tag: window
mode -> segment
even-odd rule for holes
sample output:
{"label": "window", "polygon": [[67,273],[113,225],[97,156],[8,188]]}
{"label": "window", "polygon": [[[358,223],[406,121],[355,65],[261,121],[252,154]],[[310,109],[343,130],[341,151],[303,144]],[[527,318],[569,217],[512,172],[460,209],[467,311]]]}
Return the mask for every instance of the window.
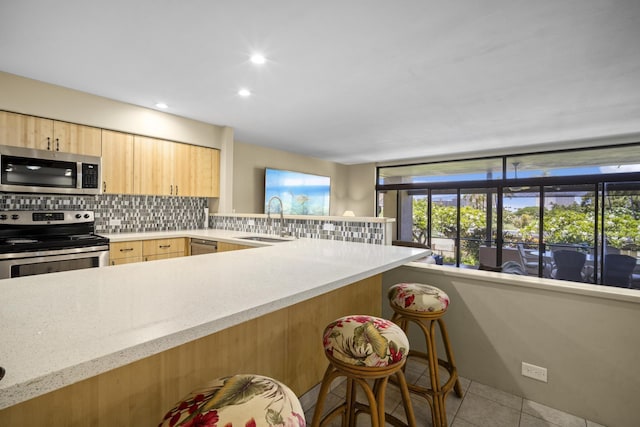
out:
{"label": "window", "polygon": [[634,145],[542,153],[378,168],[378,211],[381,216],[397,218],[394,239],[424,243],[443,259],[445,265],[472,268],[501,266],[507,261],[518,263],[526,274],[542,277],[640,289],[640,145]]}

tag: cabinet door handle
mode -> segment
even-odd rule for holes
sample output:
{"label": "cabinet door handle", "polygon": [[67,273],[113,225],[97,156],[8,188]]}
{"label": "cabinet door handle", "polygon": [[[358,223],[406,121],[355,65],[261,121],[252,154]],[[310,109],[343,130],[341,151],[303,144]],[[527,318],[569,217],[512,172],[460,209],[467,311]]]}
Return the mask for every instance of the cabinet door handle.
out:
{"label": "cabinet door handle", "polygon": [[178,189],[178,185],[176,185],[176,196],[179,194]]}
{"label": "cabinet door handle", "polygon": [[173,195],[173,186],[171,183],[170,188],[170,195]]}
{"label": "cabinet door handle", "polygon": [[159,248],[162,249],[166,249],[171,247],[170,243],[169,245],[159,245]]}
{"label": "cabinet door handle", "polygon": [[132,251],[135,249],[133,248],[122,248],[118,251],[123,252],[127,252]]}
{"label": "cabinet door handle", "polygon": [[60,151],[59,146],[59,138],[56,138],[56,151]]}
{"label": "cabinet door handle", "polygon": [[103,181],[103,192],[106,192],[107,186],[106,181]]}
{"label": "cabinet door handle", "polygon": [[51,150],[51,138],[49,137],[47,137],[47,150]]}

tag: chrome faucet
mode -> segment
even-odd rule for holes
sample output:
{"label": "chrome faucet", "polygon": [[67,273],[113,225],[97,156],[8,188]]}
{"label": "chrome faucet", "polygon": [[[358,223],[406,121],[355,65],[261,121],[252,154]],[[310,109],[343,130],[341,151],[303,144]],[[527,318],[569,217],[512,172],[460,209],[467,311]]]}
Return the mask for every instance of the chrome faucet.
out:
{"label": "chrome faucet", "polygon": [[284,226],[283,204],[282,200],[277,196],[274,196],[269,199],[269,200],[267,204],[267,223],[271,225],[271,203],[274,199],[280,202],[280,215],[279,236],[281,237],[285,237]]}

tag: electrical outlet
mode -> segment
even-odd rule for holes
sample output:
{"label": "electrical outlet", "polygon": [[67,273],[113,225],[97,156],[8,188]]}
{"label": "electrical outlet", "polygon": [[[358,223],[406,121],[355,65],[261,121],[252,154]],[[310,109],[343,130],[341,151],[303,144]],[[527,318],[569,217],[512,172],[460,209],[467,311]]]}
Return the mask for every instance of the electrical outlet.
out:
{"label": "electrical outlet", "polygon": [[522,361],[522,375],[528,377],[547,383],[547,370],[546,368],[534,365]]}
{"label": "electrical outlet", "polygon": [[335,229],[335,225],[331,223],[324,223],[323,226],[323,230],[326,231],[334,231]]}
{"label": "electrical outlet", "polygon": [[120,226],[121,224],[121,219],[110,219],[109,221],[109,225],[112,226]]}
{"label": "electrical outlet", "polygon": [[252,219],[248,219],[247,221],[247,225],[249,226],[253,226],[255,225],[255,221]]}

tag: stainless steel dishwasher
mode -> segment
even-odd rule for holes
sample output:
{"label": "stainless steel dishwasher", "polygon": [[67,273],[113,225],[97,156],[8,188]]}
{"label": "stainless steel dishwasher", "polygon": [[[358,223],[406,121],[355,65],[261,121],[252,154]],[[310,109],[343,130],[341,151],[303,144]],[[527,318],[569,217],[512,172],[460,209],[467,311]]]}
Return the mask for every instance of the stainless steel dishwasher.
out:
{"label": "stainless steel dishwasher", "polygon": [[190,242],[190,247],[191,255],[197,255],[204,254],[213,253],[217,252],[217,241],[206,240],[202,239],[194,239],[192,238]]}

